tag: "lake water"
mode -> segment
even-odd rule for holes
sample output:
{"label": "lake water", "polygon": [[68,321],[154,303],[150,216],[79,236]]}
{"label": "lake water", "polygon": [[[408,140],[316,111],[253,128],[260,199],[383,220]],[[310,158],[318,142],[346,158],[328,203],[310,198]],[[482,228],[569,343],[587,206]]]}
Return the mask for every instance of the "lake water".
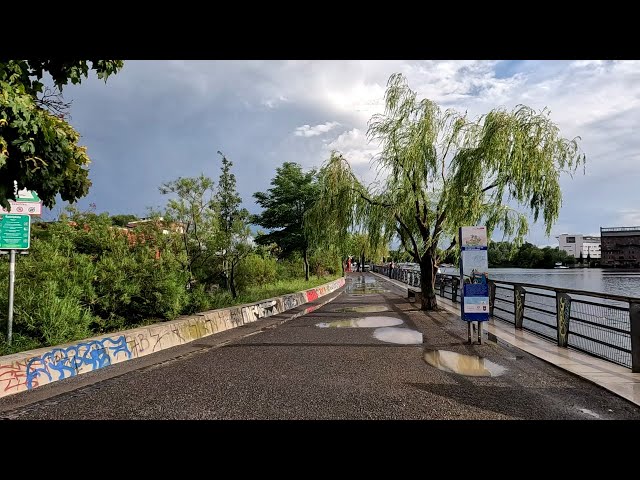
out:
{"label": "lake water", "polygon": [[[489,277],[496,280],[544,285],[544,286],[566,288],[627,296],[640,297],[640,271],[624,271],[607,269],[591,268],[559,269],[534,269],[512,268],[489,268]],[[448,269],[443,273],[458,274],[456,269]]]}

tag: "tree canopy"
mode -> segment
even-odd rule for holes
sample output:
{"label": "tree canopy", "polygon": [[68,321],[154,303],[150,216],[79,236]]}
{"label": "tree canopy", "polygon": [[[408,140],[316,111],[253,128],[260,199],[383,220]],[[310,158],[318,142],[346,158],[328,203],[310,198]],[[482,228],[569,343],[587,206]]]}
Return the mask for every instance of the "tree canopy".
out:
{"label": "tree canopy", "polygon": [[[95,71],[97,77],[106,81],[109,76],[118,72],[123,67],[123,60],[72,60],[68,61],[35,59],[0,61],[0,206],[8,208],[8,200],[15,200],[14,180],[20,189],[25,188],[37,192],[46,207],[52,207],[58,193],[64,201],[72,202],[86,195],[91,184],[86,166],[91,162],[85,147],[78,145],[80,135],[67,121],[70,104],[64,101],[61,94],[63,87],[69,83],[78,84],[89,75],[90,70]],[[46,72],[50,75],[54,84],[53,90],[45,86],[42,80]]]}
{"label": "tree canopy", "polygon": [[[495,109],[475,120],[454,110],[443,110],[431,100],[419,98],[400,73],[389,77],[385,98],[385,112],[371,117],[367,136],[381,145],[381,153],[373,160],[386,179],[382,185],[367,187],[358,180],[346,158],[335,150],[319,172],[320,196],[312,215],[316,230],[339,240],[354,225],[364,226],[373,245],[386,244],[394,237],[399,239],[403,247],[422,268],[422,307],[426,309],[438,308],[433,286],[440,254],[446,255],[455,244],[459,226],[485,224],[489,235],[497,228],[520,243],[528,231],[528,212],[536,222],[541,215],[548,235],[558,216],[562,198],[559,180],[561,172],[572,172],[586,161],[575,140],[564,139],[546,110],[538,112],[522,104],[511,111]],[[450,239],[449,247],[440,251],[437,246],[445,239]]]}
{"label": "tree canopy", "polygon": [[299,164],[291,162],[286,162],[277,168],[276,175],[271,182],[272,187],[265,192],[257,192],[253,195],[257,202],[264,210],[258,215],[253,216],[252,222],[272,231],[268,233],[258,235],[255,240],[258,245],[278,244],[280,257],[286,257],[295,252],[301,252],[305,265],[305,275],[308,280],[309,271],[307,253],[309,249],[309,239],[307,233],[304,229],[304,218],[307,212],[313,205],[317,199],[318,189],[316,178],[317,173],[314,169],[305,173]]}
{"label": "tree canopy", "polygon": [[237,298],[237,293],[234,276],[239,262],[252,251],[252,246],[249,241],[250,236],[249,221],[249,213],[245,208],[241,208],[242,201],[236,189],[236,177],[231,171],[232,163],[222,152],[218,151],[222,158],[221,172],[218,184],[218,190],[215,197],[219,226],[219,232],[218,237],[223,267],[223,278],[233,297]]}

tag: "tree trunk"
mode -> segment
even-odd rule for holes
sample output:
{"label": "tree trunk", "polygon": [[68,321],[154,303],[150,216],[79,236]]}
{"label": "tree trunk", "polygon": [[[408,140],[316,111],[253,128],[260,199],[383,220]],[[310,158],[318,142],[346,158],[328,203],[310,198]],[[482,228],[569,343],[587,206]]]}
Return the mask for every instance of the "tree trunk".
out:
{"label": "tree trunk", "polygon": [[229,287],[233,298],[235,299],[237,296],[237,292],[235,286],[235,281],[234,277],[235,271],[235,262],[231,261],[231,265],[229,283]]}
{"label": "tree trunk", "polygon": [[420,263],[421,281],[421,310],[438,310],[437,299],[435,289],[435,278],[437,270],[434,264],[434,257],[427,252],[421,259]]}
{"label": "tree trunk", "polygon": [[309,279],[309,270],[308,257],[308,253],[306,248],[304,248],[303,251],[304,268],[305,274],[305,281],[308,281]]}
{"label": "tree trunk", "polygon": [[361,254],[361,259],[359,267],[361,272],[362,272],[366,271],[364,270],[365,256],[363,251]]}

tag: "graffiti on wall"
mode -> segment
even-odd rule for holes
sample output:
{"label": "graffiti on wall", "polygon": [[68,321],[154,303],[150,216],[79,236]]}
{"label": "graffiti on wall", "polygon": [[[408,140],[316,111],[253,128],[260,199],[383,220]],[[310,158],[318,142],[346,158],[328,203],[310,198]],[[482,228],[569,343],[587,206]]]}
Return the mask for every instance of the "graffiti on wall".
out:
{"label": "graffiti on wall", "polygon": [[90,367],[86,370],[95,370],[111,364],[111,357],[117,358],[119,354],[123,354],[130,358],[132,354],[127,344],[125,335],[115,338],[108,338],[79,343],[65,348],[55,348],[40,356],[31,358],[28,362],[26,368],[26,382],[28,390],[36,387],[38,379],[41,375],[46,376],[49,381],[55,381],[77,375],[79,369],[83,367]]}
{"label": "graffiti on wall", "polygon": [[284,310],[288,310],[297,307],[300,303],[297,297],[298,296],[294,294],[292,295],[287,295],[283,297]]}
{"label": "graffiti on wall", "polygon": [[249,323],[255,321],[260,318],[268,317],[279,313],[277,308],[277,304],[276,300],[271,300],[263,302],[251,306],[243,307],[242,311],[245,323]]}
{"label": "graffiti on wall", "polygon": [[11,392],[12,390],[19,391],[23,389],[26,382],[26,361],[22,362],[17,362],[7,365],[0,366],[0,386],[4,386],[2,392]]}
{"label": "graffiti on wall", "polygon": [[318,299],[318,294],[316,290],[314,289],[310,290],[308,290],[306,291],[307,301],[310,302]]}

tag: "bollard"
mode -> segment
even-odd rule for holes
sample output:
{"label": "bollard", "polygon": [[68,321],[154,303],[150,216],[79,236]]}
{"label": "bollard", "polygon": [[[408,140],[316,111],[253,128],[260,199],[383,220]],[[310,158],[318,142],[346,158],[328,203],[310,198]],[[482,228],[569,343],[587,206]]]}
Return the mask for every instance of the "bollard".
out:
{"label": "bollard", "polygon": [[558,346],[563,347],[567,347],[568,341],[570,317],[571,305],[571,298],[567,293],[556,292],[557,328],[557,336]]}
{"label": "bollard", "polygon": [[515,329],[522,329],[524,313],[525,300],[526,290],[522,286],[516,285],[514,287],[514,311]]}
{"label": "bollard", "polygon": [[632,373],[640,373],[640,303],[630,303],[629,305],[631,340]]}

